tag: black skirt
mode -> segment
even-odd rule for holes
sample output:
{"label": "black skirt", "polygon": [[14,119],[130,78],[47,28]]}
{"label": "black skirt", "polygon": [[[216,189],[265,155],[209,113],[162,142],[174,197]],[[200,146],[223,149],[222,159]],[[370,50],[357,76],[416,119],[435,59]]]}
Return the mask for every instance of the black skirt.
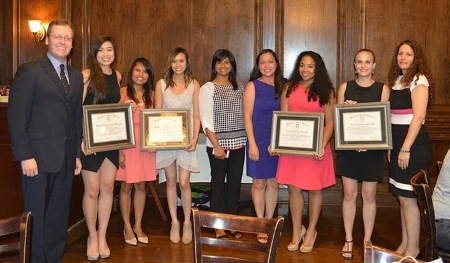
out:
{"label": "black skirt", "polygon": [[410,183],[411,178],[421,170],[428,170],[431,162],[431,144],[429,140],[428,134],[424,125],[423,124],[413,144],[410,149],[410,158],[408,166],[404,171],[398,166],[398,156],[409,128],[409,125],[396,125],[392,124],[392,131],[393,149],[391,150],[389,170],[389,191],[394,194],[400,196],[412,198],[416,198]]}

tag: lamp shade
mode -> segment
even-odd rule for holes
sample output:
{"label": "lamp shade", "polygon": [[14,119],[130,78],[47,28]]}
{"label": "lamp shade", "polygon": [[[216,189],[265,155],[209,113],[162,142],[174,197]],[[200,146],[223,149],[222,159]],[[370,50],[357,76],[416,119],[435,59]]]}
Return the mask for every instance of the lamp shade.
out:
{"label": "lamp shade", "polygon": [[41,28],[41,21],[39,20],[30,20],[28,21],[30,30],[32,33],[37,33]]}

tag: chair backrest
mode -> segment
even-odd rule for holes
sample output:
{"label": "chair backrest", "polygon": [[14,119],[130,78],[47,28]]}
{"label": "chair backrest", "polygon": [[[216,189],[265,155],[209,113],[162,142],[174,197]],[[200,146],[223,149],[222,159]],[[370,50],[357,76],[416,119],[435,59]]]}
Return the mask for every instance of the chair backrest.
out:
{"label": "chair backrest", "polygon": [[425,261],[431,261],[438,258],[438,249],[436,237],[436,230],[434,209],[432,201],[432,192],[430,188],[427,173],[425,170],[422,170],[412,177],[410,182],[417,197],[417,201],[420,212],[422,219],[422,225],[424,229],[426,234],[425,249]]}
{"label": "chair backrest", "polygon": [[[388,249],[374,245],[371,242],[367,241],[364,244],[364,263],[388,263],[399,262],[403,257],[404,259],[404,255]],[[421,263],[425,261],[416,260],[417,263]],[[405,259],[405,262],[412,262],[410,261],[406,261]]]}
{"label": "chair backrest", "polygon": [[[280,217],[273,219],[260,218],[220,213],[200,210],[195,207],[192,208],[194,237],[194,262],[263,262],[267,263],[274,262],[284,222],[284,218]],[[208,236],[206,231],[202,231],[202,228],[231,230],[246,233],[267,233],[269,238],[267,244],[261,244],[256,241],[256,236],[253,238],[244,238],[239,240],[217,239],[214,235]]]}
{"label": "chair backrest", "polygon": [[442,167],[443,163],[442,161],[437,161],[436,164],[438,174],[439,173]]}
{"label": "chair backrest", "polygon": [[[20,216],[18,216],[0,220],[0,260],[1,262],[3,257],[7,257],[9,262],[13,262],[28,263],[29,261],[30,248],[31,224],[31,212],[25,212]],[[9,261],[14,260],[16,261]]]}

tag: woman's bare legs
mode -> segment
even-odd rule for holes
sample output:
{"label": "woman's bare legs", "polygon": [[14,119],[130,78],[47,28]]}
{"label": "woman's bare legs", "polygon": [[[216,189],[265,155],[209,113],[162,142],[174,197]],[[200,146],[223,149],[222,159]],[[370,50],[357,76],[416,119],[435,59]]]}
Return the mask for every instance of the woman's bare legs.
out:
{"label": "woman's bare legs", "polygon": [[182,240],[183,244],[187,244],[192,242],[192,228],[190,219],[191,215],[192,201],[192,196],[190,182],[190,171],[183,168],[180,166],[178,167],[179,177],[179,183],[181,195],[182,207],[184,215],[183,233]]}
{"label": "woman's bare legs", "polygon": [[344,194],[343,199],[342,210],[343,218],[345,233],[345,241],[349,241],[344,244],[342,251],[349,251],[349,253],[343,253],[342,256],[349,258],[352,256],[350,252],[353,248],[353,243],[349,242],[354,240],[352,234],[354,223],[356,211],[356,202],[358,191],[358,184],[357,180],[342,176],[343,190]]}
{"label": "woman's bare legs", "polygon": [[292,237],[291,241],[289,245],[294,245],[298,243],[302,237],[302,216],[304,205],[304,200],[302,190],[291,185],[288,186],[289,196],[289,203],[290,211],[292,219],[292,224],[293,228]]}
{"label": "woman's bare legs", "polygon": [[257,218],[263,218],[265,214],[265,200],[266,184],[266,180],[262,179],[253,179],[253,181],[251,189],[252,198]]}
{"label": "woman's bare legs", "polygon": [[309,201],[308,210],[309,218],[309,222],[307,230],[302,247],[309,248],[313,246],[315,242],[317,235],[316,227],[320,216],[323,200],[323,195],[322,190],[308,190]]}
{"label": "woman's bare legs", "polygon": [[277,205],[279,188],[276,178],[271,178],[273,179],[267,179],[266,181],[265,202],[265,217],[268,218],[273,218],[274,213]]}
{"label": "woman's bare legs", "polygon": [[98,201],[98,231],[97,235],[99,243],[99,251],[101,255],[103,251],[109,253],[109,248],[107,244],[106,237],[107,229],[112,209],[114,184],[115,182],[117,169],[116,166],[107,159],[103,163],[98,172],[100,176],[100,191]]}
{"label": "woman's bare legs", "polygon": [[98,199],[100,188],[100,175],[97,173],[85,170],[82,170],[82,175],[84,186],[84,191],[82,205],[84,215],[89,235],[88,240],[87,255],[98,255],[99,251],[98,245],[97,228],[96,230],[97,215]]}
{"label": "woman's bare legs", "polygon": [[[97,173],[89,171],[82,170],[82,175],[84,183],[85,191],[83,198],[83,209],[89,233],[89,243],[92,247],[88,249],[88,253],[93,252],[96,248],[102,255],[102,252],[109,254],[109,249],[106,240],[106,233],[112,207],[113,199],[113,192],[117,169],[115,165],[111,163],[108,159],[105,159]],[[96,230],[96,225],[97,219],[98,217],[98,230]]]}
{"label": "woman's bare legs", "polygon": [[134,207],[134,211],[135,223],[133,229],[137,236],[140,237],[146,237],[147,235],[143,232],[142,227],[142,220],[145,206],[146,198],[146,182],[140,182],[133,185],[135,189],[133,203]]}
{"label": "woman's bare legs", "polygon": [[170,238],[171,242],[176,243],[180,242],[180,235],[179,231],[180,229],[180,225],[177,216],[177,202],[178,198],[177,193],[177,176],[176,165],[175,161],[168,166],[164,168],[166,179],[166,192],[169,211],[171,217],[172,223],[170,234]]}
{"label": "woman's bare legs", "polygon": [[362,182],[362,190],[363,208],[362,215],[363,213],[364,231],[364,241],[371,241],[371,237],[373,232],[376,216],[377,207],[376,204],[376,194],[378,182]]}
{"label": "woman's bare legs", "polygon": [[129,184],[125,182],[121,181],[121,187],[119,196],[120,206],[122,216],[124,223],[124,230],[125,238],[126,240],[130,240],[134,238],[134,236],[130,220],[131,206],[131,194],[133,186],[133,184]]}
{"label": "woman's bare legs", "polygon": [[[420,237],[420,213],[418,207],[416,198],[410,198],[406,197],[398,196],[400,202],[401,210],[403,213],[406,232],[406,249],[404,254],[415,257],[420,251],[419,245]],[[403,232],[402,235],[403,238]],[[402,242],[403,245],[403,239]]]}

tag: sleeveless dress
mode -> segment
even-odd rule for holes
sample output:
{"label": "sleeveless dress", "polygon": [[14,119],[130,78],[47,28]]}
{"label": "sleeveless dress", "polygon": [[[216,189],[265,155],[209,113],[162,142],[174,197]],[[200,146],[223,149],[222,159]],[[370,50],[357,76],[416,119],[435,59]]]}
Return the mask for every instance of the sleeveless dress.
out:
{"label": "sleeveless dress", "polygon": [[[310,157],[289,155],[281,155],[279,158],[277,173],[277,179],[279,184],[291,185],[304,190],[319,190],[334,185],[336,181],[334,168],[333,157],[331,151],[330,144],[328,143],[325,149],[324,158],[321,160],[315,160]],[[324,111],[323,107],[319,105],[319,99],[315,100],[307,101],[308,94],[302,86],[298,85],[297,86],[288,99],[288,107],[290,112],[322,112]]]}
{"label": "sleeveless dress", "polygon": [[[183,149],[178,150],[158,150],[156,154],[156,165],[157,169],[164,168],[168,166],[176,160],[177,164],[181,167],[191,172],[199,172],[199,166],[197,154],[197,150],[190,152],[186,151]],[[169,88],[166,89],[166,85],[165,80],[161,79],[162,105],[163,109],[177,108],[190,109],[191,120],[193,123],[193,103],[194,85],[192,81],[182,93],[177,95],[173,93],[171,89]],[[193,132],[193,125],[191,122],[191,135]]]}
{"label": "sleeveless dress", "polygon": [[[343,176],[360,181],[373,182],[380,182],[383,180],[384,172],[384,165],[385,155],[383,150],[369,150],[365,152],[358,152],[354,150],[338,150],[337,153],[337,175]],[[362,87],[357,84],[355,80],[347,82],[347,85],[344,96],[345,100],[352,100],[359,103],[372,102],[378,102],[381,100],[381,96],[383,89],[383,83],[375,81],[370,87]]]}
{"label": "sleeveless dress", "polygon": [[[428,170],[431,162],[431,145],[425,125],[422,125],[416,138],[410,149],[410,158],[408,166],[404,171],[398,165],[398,156],[409,128],[409,124],[397,124],[394,118],[399,116],[397,115],[407,115],[408,110],[412,115],[412,106],[411,93],[417,84],[413,84],[417,78],[416,76],[408,88],[398,88],[397,85],[392,88],[390,95],[390,102],[392,126],[392,134],[393,148],[391,151],[389,169],[389,191],[396,195],[412,198],[416,198],[410,183],[411,178],[422,169]],[[425,76],[420,76],[417,85],[422,84],[429,87],[428,81]],[[402,76],[395,82],[398,84]]]}
{"label": "sleeveless dress", "polygon": [[[278,164],[278,157],[273,157],[269,155],[267,149],[270,144],[271,132],[271,123],[273,111],[280,111],[280,99],[275,97],[275,87],[256,79],[253,82],[255,89],[255,96],[252,121],[253,123],[253,131],[256,143],[259,150],[259,161],[250,160],[247,150],[246,157],[247,176],[257,179],[268,179],[275,178]],[[249,149],[249,145],[247,140],[247,149]]]}
{"label": "sleeveless dress", "polygon": [[[87,156],[83,155],[81,159],[82,163],[82,169],[88,171],[97,172],[105,159],[109,160],[115,165],[118,170],[119,166],[119,159],[118,150],[108,151],[99,152]],[[107,89],[105,98],[96,104],[105,104],[118,103],[120,100],[120,90],[119,85],[117,79],[116,71],[114,69],[111,75],[104,74]],[[83,104],[86,105],[90,105],[94,104],[94,98],[93,94],[88,93]]]}
{"label": "sleeveless dress", "polygon": [[[145,103],[140,103],[142,104],[137,104],[136,109],[133,113],[133,120],[135,137],[136,147],[128,149],[123,149],[122,151],[125,156],[125,168],[119,168],[116,179],[118,181],[124,181],[127,183],[136,183],[146,181],[152,181],[156,180],[157,171],[156,166],[156,154],[154,153],[144,152],[140,151],[140,110],[145,108]],[[128,96],[126,96],[125,101],[129,100]]]}

